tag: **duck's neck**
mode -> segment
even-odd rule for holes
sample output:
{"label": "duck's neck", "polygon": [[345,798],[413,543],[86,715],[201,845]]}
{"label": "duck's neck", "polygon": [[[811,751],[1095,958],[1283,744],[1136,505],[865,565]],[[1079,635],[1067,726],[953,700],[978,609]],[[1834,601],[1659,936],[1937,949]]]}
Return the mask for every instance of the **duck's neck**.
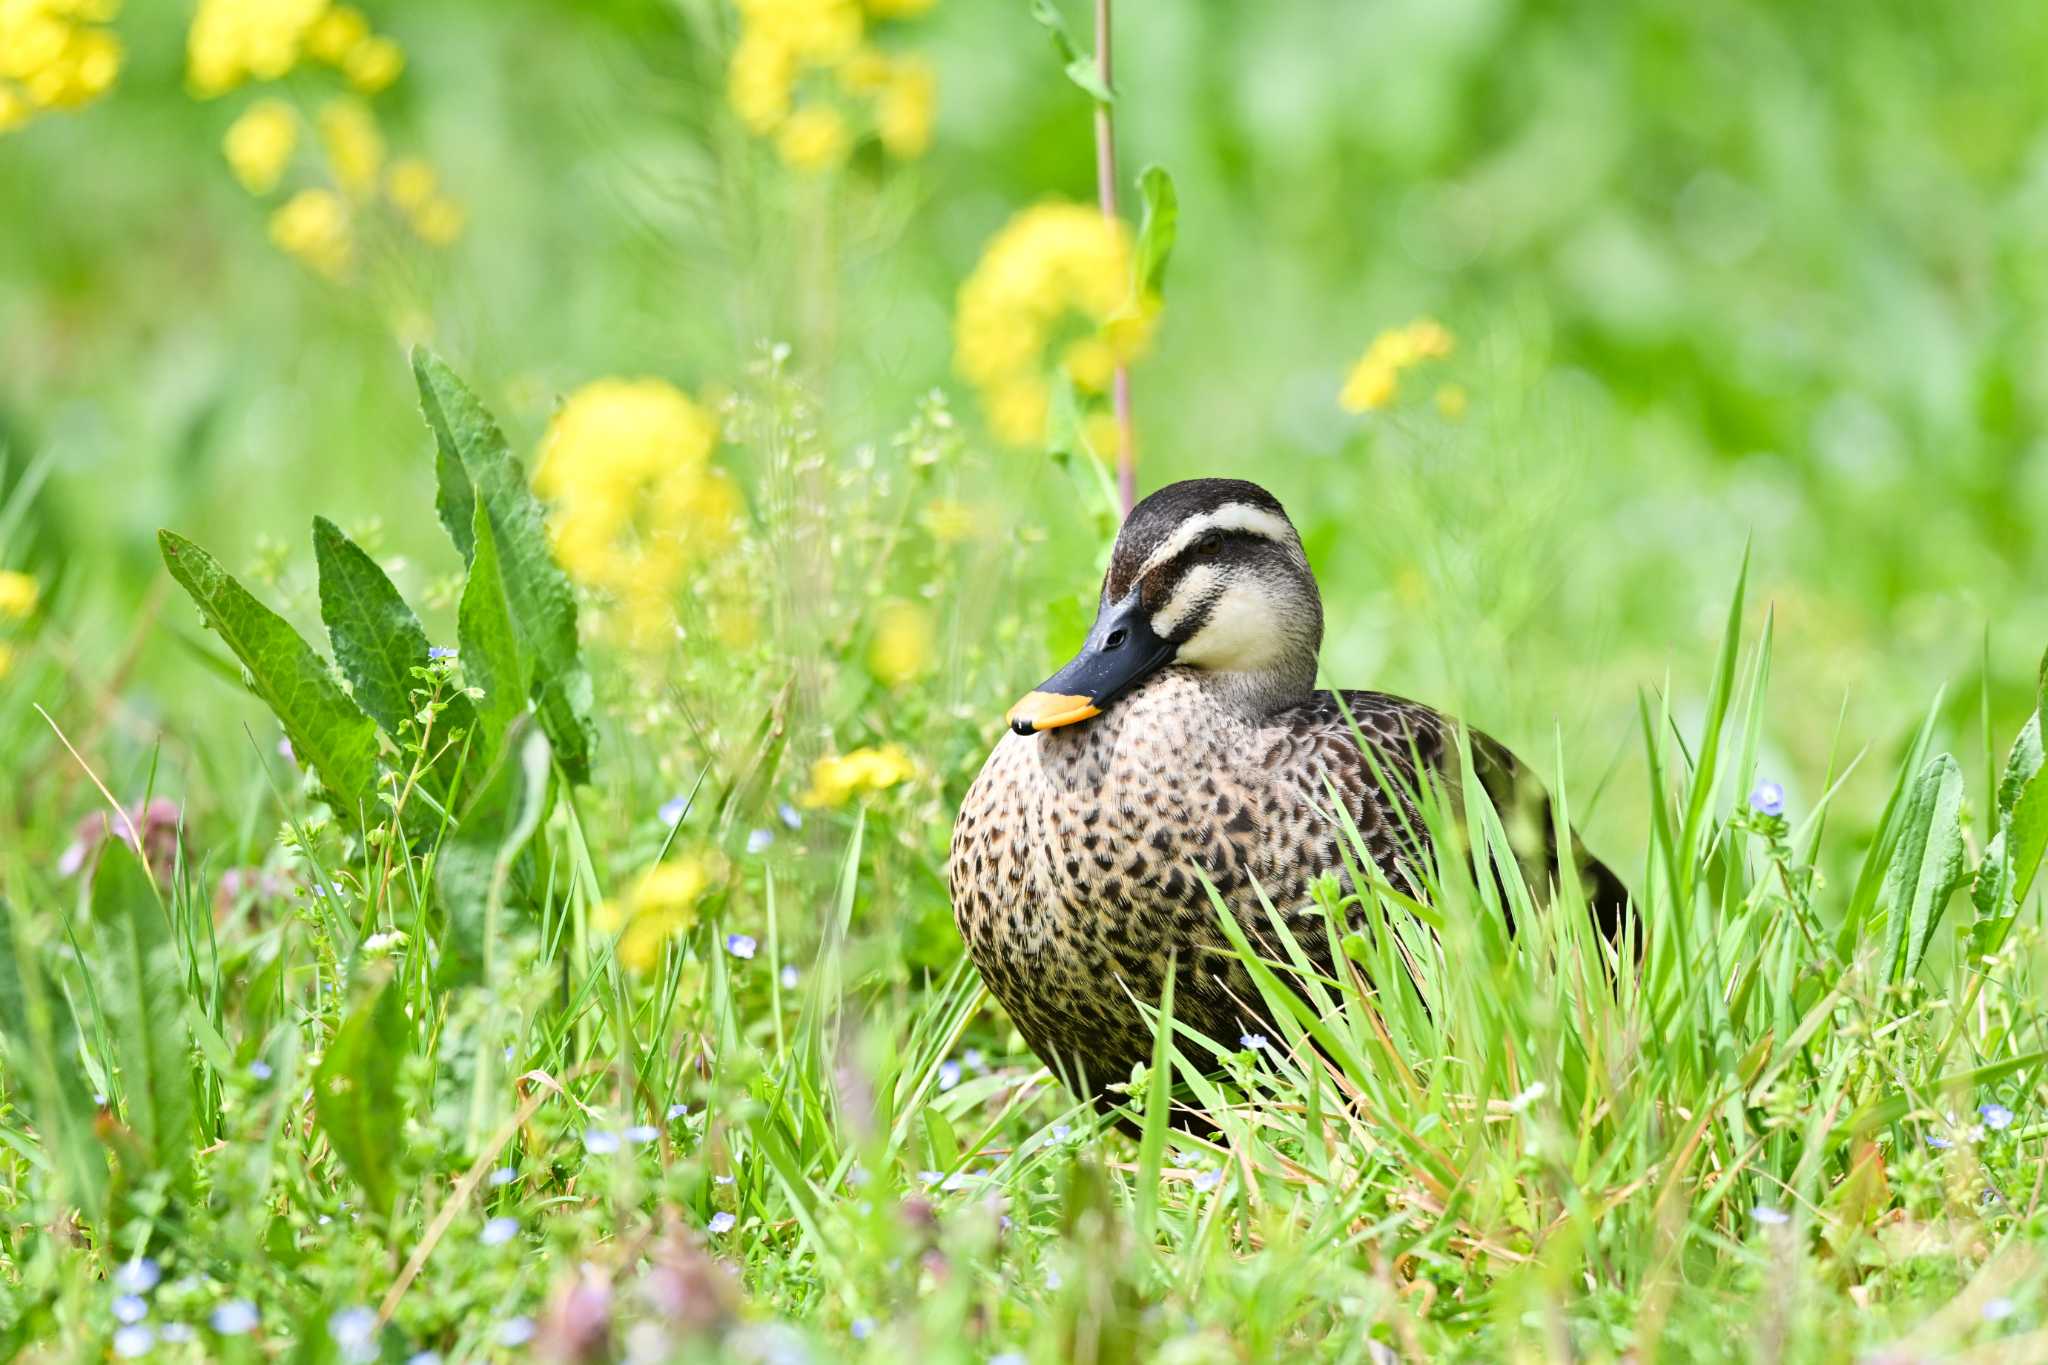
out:
{"label": "duck's neck", "polygon": [[1304,662],[1296,661],[1286,666],[1247,671],[1191,670],[1206,702],[1254,725],[1277,712],[1300,703],[1313,691],[1315,680],[1315,663],[1312,657]]}

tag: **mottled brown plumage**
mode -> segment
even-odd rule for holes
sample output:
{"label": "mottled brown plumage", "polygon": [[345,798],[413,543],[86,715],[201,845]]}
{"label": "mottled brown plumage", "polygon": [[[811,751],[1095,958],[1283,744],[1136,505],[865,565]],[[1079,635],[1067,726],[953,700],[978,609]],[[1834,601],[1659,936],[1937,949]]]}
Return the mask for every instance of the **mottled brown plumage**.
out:
{"label": "mottled brown plumage", "polygon": [[[1412,790],[1414,756],[1436,771],[1456,767],[1455,725],[1425,706],[1371,691],[1336,694],[1311,690],[1322,619],[1312,575],[1277,502],[1255,485],[1210,479],[1171,487],[1139,504],[1121,532],[1088,649],[1039,694],[1092,698],[1101,714],[1038,732],[1024,719],[998,743],[963,802],[954,831],[950,872],[957,923],[978,968],[1034,1050],[1085,1095],[1097,1095],[1149,1055],[1151,1030],[1133,1001],[1157,1002],[1169,961],[1176,962],[1175,1017],[1225,1044],[1266,1026],[1255,989],[1227,944],[1196,870],[1204,873],[1250,931],[1263,924],[1253,878],[1275,906],[1296,916],[1290,927],[1313,960],[1329,964],[1323,914],[1308,904],[1311,884],[1327,871],[1343,876],[1342,827],[1328,797],[1333,786],[1375,862],[1398,884],[1412,885],[1417,818],[1403,815],[1354,738],[1352,722],[1374,749],[1380,771]],[[1474,767],[1503,811],[1538,801],[1525,828],[1548,831],[1547,801],[1501,745],[1473,734]],[[1586,864],[1603,921],[1618,922],[1623,892],[1603,866]]]}

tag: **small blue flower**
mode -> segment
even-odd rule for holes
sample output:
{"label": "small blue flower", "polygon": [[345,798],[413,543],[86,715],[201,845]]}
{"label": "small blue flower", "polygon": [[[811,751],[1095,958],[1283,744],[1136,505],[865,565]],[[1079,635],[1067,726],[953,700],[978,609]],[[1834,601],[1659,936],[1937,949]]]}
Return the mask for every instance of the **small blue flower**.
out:
{"label": "small blue flower", "polygon": [[1240,1047],[1247,1050],[1263,1050],[1269,1048],[1269,1041],[1264,1033],[1247,1033],[1240,1036]]}
{"label": "small blue flower", "polygon": [[1767,1205],[1759,1205],[1752,1209],[1752,1217],[1759,1223],[1771,1226],[1781,1226],[1790,1222],[1790,1215],[1783,1210]]}
{"label": "small blue flower", "polygon": [[1748,803],[1756,813],[1769,817],[1777,817],[1783,815],[1785,794],[1782,785],[1774,781],[1764,781],[1758,783],[1749,796]]}
{"label": "small blue flower", "polygon": [[751,855],[760,855],[773,845],[775,836],[772,830],[765,828],[756,828],[749,832],[745,850]]}
{"label": "small blue flower", "polygon": [[736,1216],[730,1211],[719,1211],[710,1218],[707,1225],[708,1230],[714,1234],[723,1234],[732,1230],[737,1221]]}
{"label": "small blue flower", "polygon": [[522,1315],[508,1320],[501,1325],[497,1334],[499,1344],[506,1347],[517,1347],[525,1345],[533,1339],[536,1329],[533,1320],[529,1317]]}
{"label": "small blue flower", "polygon": [[148,1325],[130,1325],[119,1328],[113,1335],[112,1344],[116,1355],[123,1358],[137,1358],[149,1353],[155,1343],[155,1334]]}
{"label": "small blue flower", "polygon": [[784,825],[791,830],[800,830],[803,825],[803,818],[800,812],[786,801],[778,805],[777,812],[779,817]]}
{"label": "small blue flower", "polygon": [[253,1331],[259,1323],[258,1311],[252,1303],[245,1299],[236,1299],[225,1302],[214,1309],[209,1320],[213,1331],[224,1336],[242,1335]]}
{"label": "small blue flower", "polygon": [[253,1079],[260,1082],[270,1080],[274,1074],[273,1068],[263,1059],[258,1058],[253,1060],[248,1064],[247,1073]]}
{"label": "small blue flower", "polygon": [[406,1365],[443,1365],[440,1353],[431,1349],[427,1349],[415,1353],[407,1359]]}
{"label": "small blue flower", "polygon": [[460,655],[456,647],[434,646],[429,649],[429,660],[440,661],[454,660]]}
{"label": "small blue flower", "polygon": [[666,1111],[666,1118],[672,1122],[682,1118],[687,1114],[687,1105],[680,1102],[670,1104]]}
{"label": "small blue flower", "polygon": [[865,1340],[872,1334],[875,1325],[873,1319],[865,1317],[854,1319],[849,1328],[850,1333],[855,1340]]}
{"label": "small blue flower", "polygon": [[1056,1123],[1052,1129],[1052,1134],[1055,1141],[1063,1143],[1069,1140],[1072,1134],[1071,1125],[1064,1123]]}
{"label": "small blue flower", "polygon": [[1995,1131],[2003,1131],[2011,1126],[2015,1117],[2013,1111],[2005,1106],[1994,1102],[1981,1105],[1978,1111],[1986,1127]]}
{"label": "small blue flower", "polygon": [[941,1091],[949,1091],[959,1083],[962,1073],[961,1063],[949,1059],[941,1063],[938,1069],[938,1086]]}
{"label": "small blue flower", "polygon": [[513,1168],[508,1166],[494,1169],[487,1178],[488,1185],[495,1187],[502,1187],[511,1183],[517,1179],[517,1171]]}
{"label": "small blue flower", "polygon": [[1986,1301],[1979,1312],[1986,1322],[1999,1322],[2011,1317],[2017,1310],[2017,1306],[2012,1298],[2000,1296]]}
{"label": "small blue flower", "polygon": [[1197,1173],[1192,1179],[1192,1183],[1197,1190],[1207,1191],[1218,1184],[1221,1178],[1221,1172],[1213,1170],[1204,1170]]}
{"label": "small blue flower", "polygon": [[145,1294],[154,1289],[161,1279],[161,1269],[156,1261],[148,1257],[139,1257],[123,1264],[116,1272],[113,1278],[114,1285],[125,1294]]}
{"label": "small blue flower", "polygon": [[735,933],[727,936],[725,940],[725,947],[732,956],[745,960],[751,960],[755,956],[757,949],[757,941],[749,935]]}
{"label": "small blue flower", "polygon": [[782,988],[786,990],[792,990],[796,988],[799,982],[800,976],[798,968],[793,965],[786,965],[781,968],[778,979]]}
{"label": "small blue flower", "polygon": [[660,1135],[660,1130],[652,1125],[644,1124],[636,1124],[623,1130],[623,1137],[627,1142],[639,1145],[655,1141]]}
{"label": "small blue flower", "polygon": [[1027,1357],[1023,1353],[1017,1352],[1003,1352],[989,1358],[988,1365],[1028,1365]]}
{"label": "small blue flower", "polygon": [[1934,1150],[1942,1151],[1951,1149],[1953,1145],[1950,1139],[1933,1134],[1929,1134],[1924,1137],[1925,1145]]}
{"label": "small blue flower", "polygon": [[678,824],[689,811],[691,804],[690,798],[683,795],[677,795],[664,802],[658,809],[657,814],[663,825],[672,827]]}
{"label": "small blue flower", "polygon": [[135,1294],[124,1294],[113,1300],[112,1312],[117,1321],[124,1324],[133,1324],[142,1321],[148,1314],[148,1305],[145,1300]]}
{"label": "small blue flower", "polygon": [[487,1221],[479,1234],[479,1240],[483,1245],[491,1247],[503,1245],[517,1236],[520,1230],[520,1225],[518,1219],[508,1216],[497,1216]]}
{"label": "small blue flower", "polygon": [[963,1053],[962,1060],[968,1069],[975,1072],[979,1072],[985,1069],[986,1064],[984,1054],[977,1048],[968,1048]]}
{"label": "small blue flower", "polygon": [[345,1356],[356,1358],[365,1354],[374,1355],[374,1341],[377,1330],[377,1314],[368,1307],[357,1306],[339,1310],[330,1316],[327,1326],[330,1337],[341,1348]]}
{"label": "small blue flower", "polygon": [[189,1324],[181,1322],[166,1322],[159,1330],[159,1339],[167,1343],[182,1343],[192,1341],[197,1334]]}
{"label": "small blue flower", "polygon": [[620,1139],[617,1133],[601,1129],[586,1129],[583,1135],[584,1146],[589,1153],[596,1155],[609,1155],[620,1151]]}

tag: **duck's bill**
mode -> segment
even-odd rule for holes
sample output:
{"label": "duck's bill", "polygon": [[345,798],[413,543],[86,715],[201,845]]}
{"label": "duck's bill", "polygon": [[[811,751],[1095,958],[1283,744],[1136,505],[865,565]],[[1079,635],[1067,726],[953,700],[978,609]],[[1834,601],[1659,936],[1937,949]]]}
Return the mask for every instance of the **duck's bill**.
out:
{"label": "duck's bill", "polygon": [[1086,643],[1074,659],[1008,710],[1006,721],[1015,733],[1025,736],[1095,718],[1132,687],[1170,660],[1175,646],[1155,635],[1134,594],[1099,611]]}

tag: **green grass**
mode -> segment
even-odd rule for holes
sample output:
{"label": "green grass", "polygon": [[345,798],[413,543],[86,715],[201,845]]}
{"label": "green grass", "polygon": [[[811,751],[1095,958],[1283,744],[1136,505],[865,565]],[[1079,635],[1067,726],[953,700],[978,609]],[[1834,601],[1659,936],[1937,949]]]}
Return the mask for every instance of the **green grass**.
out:
{"label": "green grass", "polygon": [[[460,246],[341,288],[277,254],[218,150],[246,95],[199,103],[182,88],[183,7],[128,4],[123,79],[111,98],[0,144],[0,562],[43,583],[0,685],[0,1353],[105,1358],[124,1263],[150,1257],[153,1359],[330,1359],[360,1310],[389,1309],[384,1358],[574,1356],[564,1340],[504,1346],[508,1323],[602,1324],[614,1355],[838,1360],[1699,1359],[2048,1356],[2044,1119],[2041,701],[2043,223],[2038,144],[2048,32],[2036,8],[1437,4],[1120,5],[1117,109],[1126,166],[1167,165],[1182,207],[1158,348],[1135,374],[1143,487],[1198,473],[1259,478],[1294,512],[1328,600],[1325,681],[1428,699],[1513,744],[1641,900],[1640,955],[1596,942],[1575,899],[1524,886],[1491,811],[1432,811],[1444,852],[1423,902],[1383,885],[1328,911],[1360,926],[1337,979],[1308,982],[1284,943],[1260,971],[1283,1025],[1262,1047],[1222,1051],[1163,1019],[1122,1128],[1082,1111],[1030,1055],[964,964],[943,881],[950,820],[1008,705],[1084,629],[1114,522],[1096,468],[993,447],[949,365],[954,291],[1010,211],[1092,191],[1088,113],[1024,6],[946,1],[899,36],[939,64],[944,103],[929,159],[806,182],[745,138],[722,101],[731,11],[708,0],[366,6],[410,62],[378,112],[395,148],[425,152],[471,215]],[[599,598],[579,596],[583,644],[525,629],[551,580],[532,543],[449,535],[400,337],[455,356],[524,459],[562,394],[599,375],[660,374],[719,409],[746,530],[676,601],[680,639],[631,648]],[[1472,395],[1462,421],[1438,415],[1423,382],[1396,411],[1351,419],[1334,405],[1343,370],[1377,331],[1427,312],[1459,337],[1439,376]],[[694,925],[644,971],[620,963],[603,908],[669,852],[723,868]],[[902,743],[917,775],[843,807],[796,808],[820,755]],[[934,666],[893,686],[867,660],[883,600],[930,609]],[[131,818],[156,856],[153,877],[108,843],[93,876],[73,863]],[[964,540],[930,535],[922,514],[941,498],[975,513]],[[579,668],[590,676],[591,780],[578,777]],[[166,573],[160,528],[213,552]],[[1750,808],[1759,781],[1785,785],[1782,819]],[[246,1301],[254,1330],[216,1334],[213,1314]]]}

